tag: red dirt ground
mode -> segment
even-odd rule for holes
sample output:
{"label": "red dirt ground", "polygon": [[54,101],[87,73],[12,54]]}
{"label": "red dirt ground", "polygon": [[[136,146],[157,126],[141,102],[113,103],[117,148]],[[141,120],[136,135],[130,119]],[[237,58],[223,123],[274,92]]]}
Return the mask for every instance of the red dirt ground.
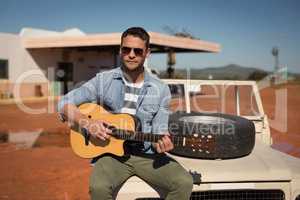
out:
{"label": "red dirt ground", "polygon": [[[0,186],[0,200],[21,200],[25,199],[38,200],[84,200],[89,199],[88,192],[88,180],[91,169],[88,160],[84,160],[79,158],[73,154],[69,146],[68,135],[69,130],[66,125],[59,121],[56,113],[49,114],[49,113],[44,114],[30,115],[23,112],[15,105],[0,105]],[[300,129],[298,125],[300,118],[299,112],[300,108],[300,85],[294,85],[290,84],[277,88],[267,88],[260,91],[265,111],[272,121],[275,116],[275,92],[281,89],[287,89],[287,108],[288,112],[287,131],[281,132],[273,128],[271,130],[274,143],[273,147],[294,156],[300,157]],[[41,128],[44,130],[32,149],[21,149],[13,144],[1,142],[3,133],[12,132],[36,130]],[[46,108],[46,102],[29,104],[27,105],[31,108]],[[228,113],[234,113],[235,111],[230,102],[226,106]],[[242,112],[249,112],[249,107],[243,107]],[[194,110],[195,105],[191,104]],[[226,94],[226,97],[231,96]],[[213,100],[210,105],[213,105]],[[220,109],[220,106],[215,109]]]}

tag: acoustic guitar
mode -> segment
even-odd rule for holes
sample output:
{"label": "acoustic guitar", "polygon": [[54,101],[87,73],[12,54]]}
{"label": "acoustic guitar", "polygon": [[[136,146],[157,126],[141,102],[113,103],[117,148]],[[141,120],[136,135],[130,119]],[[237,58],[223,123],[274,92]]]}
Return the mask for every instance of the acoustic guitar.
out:
{"label": "acoustic guitar", "polygon": [[[74,152],[79,156],[83,158],[93,158],[107,153],[116,155],[117,156],[124,156],[124,150],[123,145],[125,140],[140,141],[156,142],[164,136],[164,135],[145,133],[140,132],[136,131],[137,127],[137,121],[132,115],[128,114],[114,114],[107,111],[101,106],[93,103],[85,103],[79,106],[80,112],[85,115],[92,119],[101,120],[105,123],[112,129],[112,133],[110,139],[104,141],[91,136],[86,129],[75,126],[71,128],[71,132],[70,136],[71,146]],[[171,134],[170,138],[173,143],[175,148],[179,147],[180,149],[184,148],[188,148],[193,151],[205,151],[209,153],[214,146],[215,141],[208,136],[196,134],[182,135],[173,135]]]}

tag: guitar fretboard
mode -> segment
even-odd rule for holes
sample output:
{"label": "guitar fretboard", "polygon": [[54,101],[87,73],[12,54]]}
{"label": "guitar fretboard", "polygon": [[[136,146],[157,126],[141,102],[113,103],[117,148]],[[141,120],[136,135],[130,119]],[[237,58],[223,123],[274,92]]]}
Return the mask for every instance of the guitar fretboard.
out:
{"label": "guitar fretboard", "polygon": [[[134,133],[130,131],[120,130],[114,130],[113,132],[113,136],[119,139],[135,141],[145,142],[156,142],[161,139],[164,135],[155,134],[145,133]],[[184,138],[183,136],[175,135],[171,135],[170,138],[174,145],[175,146],[183,146],[184,144]]]}

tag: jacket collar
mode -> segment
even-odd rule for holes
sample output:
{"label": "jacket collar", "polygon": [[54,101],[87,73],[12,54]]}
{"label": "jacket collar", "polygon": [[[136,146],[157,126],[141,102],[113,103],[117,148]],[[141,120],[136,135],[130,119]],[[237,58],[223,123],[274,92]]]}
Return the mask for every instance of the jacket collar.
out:
{"label": "jacket collar", "polygon": [[[113,78],[116,79],[122,79],[123,77],[123,72],[121,68],[122,67],[119,67],[115,69],[113,73]],[[150,84],[151,75],[149,73],[145,68],[144,73],[144,84],[145,86],[149,86]]]}

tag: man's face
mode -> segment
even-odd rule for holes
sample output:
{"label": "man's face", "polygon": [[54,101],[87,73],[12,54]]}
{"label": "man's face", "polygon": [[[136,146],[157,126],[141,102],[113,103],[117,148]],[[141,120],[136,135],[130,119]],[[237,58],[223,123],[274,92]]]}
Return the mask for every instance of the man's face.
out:
{"label": "man's face", "polygon": [[145,41],[138,37],[132,36],[133,35],[128,35],[124,38],[123,39],[122,44],[120,50],[120,55],[123,65],[130,71],[136,70],[139,67],[143,66],[145,59],[149,56],[150,52],[150,49],[147,49],[146,46]]}

